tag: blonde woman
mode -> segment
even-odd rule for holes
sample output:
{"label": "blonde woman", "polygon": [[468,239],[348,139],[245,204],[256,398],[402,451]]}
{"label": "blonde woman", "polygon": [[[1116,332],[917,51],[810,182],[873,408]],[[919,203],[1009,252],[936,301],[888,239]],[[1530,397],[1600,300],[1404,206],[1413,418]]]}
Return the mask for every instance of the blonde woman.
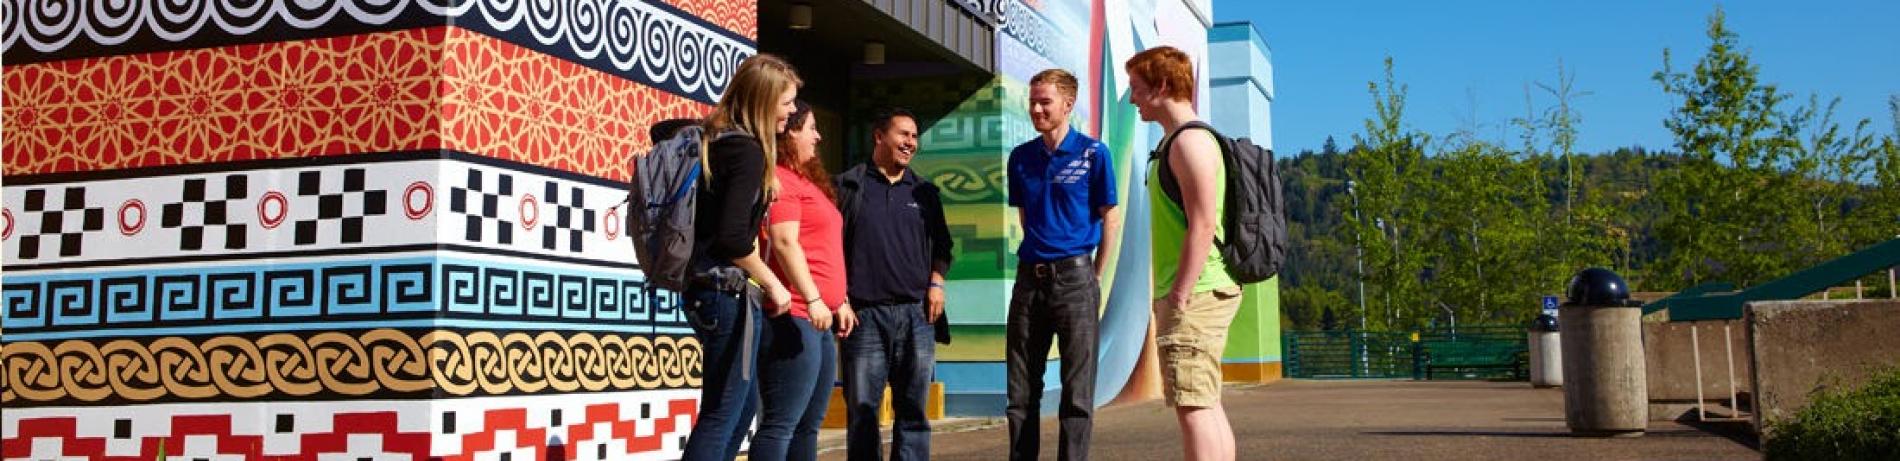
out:
{"label": "blonde woman", "polygon": [[758,406],[758,362],[762,316],[781,316],[790,306],[791,295],[764,262],[755,243],[765,211],[779,184],[773,174],[779,133],[783,132],[801,82],[791,65],[772,55],[758,54],[741,63],[713,113],[704,122],[704,175],[696,209],[693,275],[687,292],[691,322],[702,348],[702,394],[698,416],[682,455],[685,460],[734,460]]}

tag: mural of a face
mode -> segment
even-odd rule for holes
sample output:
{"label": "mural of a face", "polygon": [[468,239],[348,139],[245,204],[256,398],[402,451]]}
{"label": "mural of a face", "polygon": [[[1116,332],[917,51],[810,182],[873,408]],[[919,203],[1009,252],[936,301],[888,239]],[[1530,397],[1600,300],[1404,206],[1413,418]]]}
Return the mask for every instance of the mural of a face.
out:
{"label": "mural of a face", "polygon": [[1032,123],[1036,131],[1045,133],[1065,127],[1069,122],[1069,118],[1075,102],[1075,96],[1066,94],[1054,83],[1043,83],[1031,86],[1029,101],[1029,112]]}

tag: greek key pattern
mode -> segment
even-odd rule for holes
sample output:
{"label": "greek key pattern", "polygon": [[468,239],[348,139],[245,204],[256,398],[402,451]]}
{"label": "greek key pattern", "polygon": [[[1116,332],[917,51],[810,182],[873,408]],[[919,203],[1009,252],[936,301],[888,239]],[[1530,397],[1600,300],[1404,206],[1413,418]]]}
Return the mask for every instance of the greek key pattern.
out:
{"label": "greek key pattern", "polygon": [[692,388],[701,385],[701,347],[692,336],[643,336],[587,333],[377,329],[358,332],[281,333],[255,336],[171,337],[101,341],[12,342],[0,350],[5,387],[0,402],[12,407],[253,400],[272,398],[322,399],[423,398]]}
{"label": "greek key pattern", "polygon": [[704,102],[717,101],[738,62],[757,52],[753,41],[671,7],[636,0],[343,0],[320,2],[293,0],[215,0],[195,1],[135,0],[85,2],[8,0],[0,13],[5,22],[0,44],[8,63],[28,63],[117,54],[126,54],[334,35],[336,30],[375,31],[444,24],[463,27]]}
{"label": "greek key pattern", "polygon": [[195,267],[144,267],[111,272],[81,273],[64,272],[11,274],[0,288],[0,320],[11,340],[64,339],[124,336],[130,330],[188,327],[199,333],[232,333],[267,328],[320,327],[338,322],[406,322],[410,325],[451,325],[464,320],[504,322],[577,322],[591,329],[634,332],[683,331],[687,323],[676,294],[656,291],[652,304],[643,279],[634,270],[605,271],[537,264],[501,258],[487,259],[443,256],[306,262],[284,261],[268,265]]}

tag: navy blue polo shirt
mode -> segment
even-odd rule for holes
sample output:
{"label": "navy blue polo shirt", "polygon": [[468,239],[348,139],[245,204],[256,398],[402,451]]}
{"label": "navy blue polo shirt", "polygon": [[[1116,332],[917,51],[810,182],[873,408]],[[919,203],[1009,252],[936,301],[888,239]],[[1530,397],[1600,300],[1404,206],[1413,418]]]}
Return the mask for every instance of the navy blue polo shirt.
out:
{"label": "navy blue polo shirt", "polygon": [[1008,205],[1022,209],[1024,238],[1018,250],[1019,260],[1031,263],[1049,262],[1092,252],[1102,240],[1101,218],[1095,212],[1098,208],[1118,205],[1111,152],[1104,144],[1071,128],[1056,150],[1050,151],[1040,136],[1011,150],[1007,167]]}
{"label": "navy blue polo shirt", "polygon": [[890,182],[877,168],[867,165],[859,185],[858,209],[846,226],[850,226],[852,238],[846,243],[848,284],[847,295],[854,303],[879,304],[920,302],[926,297],[932,264],[931,213],[919,189],[928,186],[908,168],[896,182]]}

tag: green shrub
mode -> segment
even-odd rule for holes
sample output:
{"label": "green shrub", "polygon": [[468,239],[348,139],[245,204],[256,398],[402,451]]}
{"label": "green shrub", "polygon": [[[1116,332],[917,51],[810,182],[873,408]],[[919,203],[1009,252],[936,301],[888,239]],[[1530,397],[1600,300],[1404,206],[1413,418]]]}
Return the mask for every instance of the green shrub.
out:
{"label": "green shrub", "polygon": [[1774,425],[1770,430],[1774,433],[1764,448],[1767,458],[1773,460],[1900,460],[1900,368],[1893,368],[1875,374],[1866,385],[1858,389],[1829,391],[1818,394],[1809,406],[1796,414],[1791,420]]}

